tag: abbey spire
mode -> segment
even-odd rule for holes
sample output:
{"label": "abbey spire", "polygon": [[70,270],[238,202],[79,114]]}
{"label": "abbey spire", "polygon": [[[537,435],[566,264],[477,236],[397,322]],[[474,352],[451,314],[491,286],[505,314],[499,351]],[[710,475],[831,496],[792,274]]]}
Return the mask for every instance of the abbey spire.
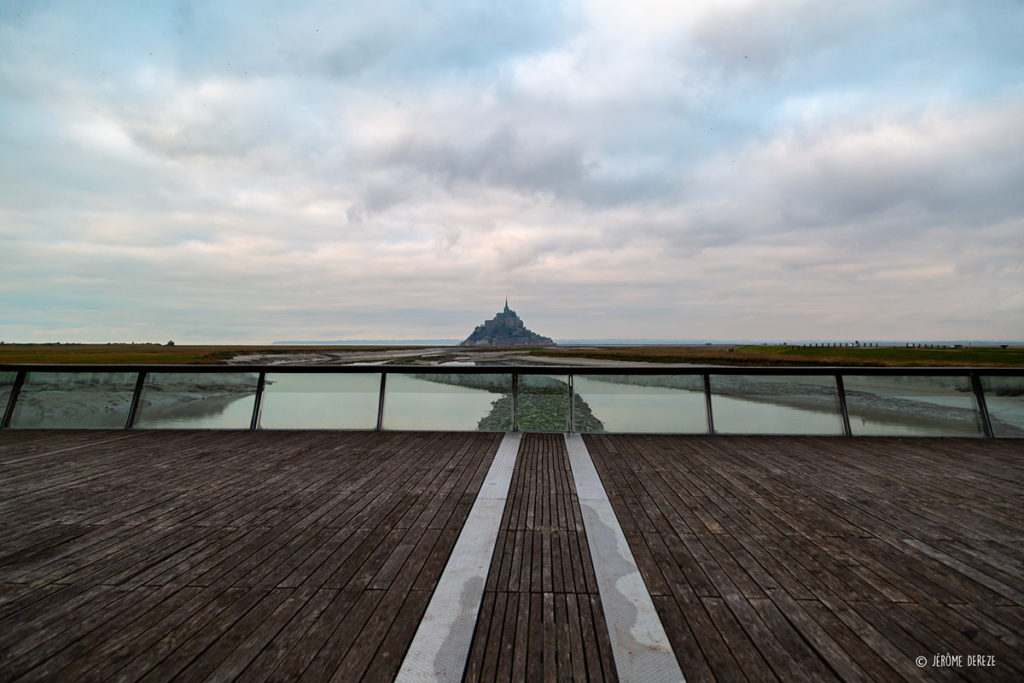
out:
{"label": "abbey spire", "polygon": [[515,346],[538,345],[553,345],[554,343],[550,338],[539,335],[526,328],[523,322],[514,311],[509,308],[507,296],[503,311],[497,313],[495,317],[476,327],[472,334],[459,345],[464,346]]}

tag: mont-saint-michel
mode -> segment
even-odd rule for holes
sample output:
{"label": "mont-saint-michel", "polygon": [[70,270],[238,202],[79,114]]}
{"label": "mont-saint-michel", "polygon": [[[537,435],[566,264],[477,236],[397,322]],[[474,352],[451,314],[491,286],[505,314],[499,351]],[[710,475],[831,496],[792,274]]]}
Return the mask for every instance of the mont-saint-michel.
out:
{"label": "mont-saint-michel", "polygon": [[476,327],[472,333],[465,340],[461,342],[459,346],[480,346],[503,347],[535,345],[540,346],[554,345],[553,340],[529,330],[518,316],[515,311],[510,309],[506,298],[504,309],[493,318]]}

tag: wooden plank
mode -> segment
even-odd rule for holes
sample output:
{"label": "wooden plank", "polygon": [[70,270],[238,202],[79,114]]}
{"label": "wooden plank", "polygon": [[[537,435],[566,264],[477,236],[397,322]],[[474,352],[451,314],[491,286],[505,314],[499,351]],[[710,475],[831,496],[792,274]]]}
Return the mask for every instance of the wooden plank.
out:
{"label": "wooden plank", "polygon": [[[135,608],[145,609],[154,602],[175,601],[175,590],[166,590],[141,596],[115,587],[95,587],[82,595],[91,599],[87,602],[78,602],[72,607],[61,605],[50,614],[58,618],[42,626],[28,622],[5,623],[4,640],[11,639],[9,645],[4,646],[0,667],[8,677],[14,678],[32,670],[43,674],[58,671],[84,653],[90,652],[82,642],[99,634],[110,634],[110,624],[116,624],[120,616]],[[187,598],[189,592],[185,590],[181,595]]]}
{"label": "wooden plank", "polygon": [[[122,638],[106,640],[97,647],[91,649],[91,656],[95,659],[97,668],[118,672],[131,668],[136,679],[164,662],[181,648],[190,647],[195,654],[198,640],[191,640],[212,622],[234,606],[236,615],[244,612],[260,596],[250,594],[246,603],[240,606],[236,603],[246,598],[246,590],[241,588],[227,588],[214,594],[210,589],[202,591],[177,608],[167,609],[168,605],[162,604],[147,615],[144,622],[124,633]],[[177,670],[191,659],[186,655],[177,667],[173,661],[166,665]],[[217,631],[207,630],[207,637]]]}
{"label": "wooden plank", "polygon": [[518,609],[516,618],[515,641],[511,671],[511,678],[502,680],[527,681],[528,670],[530,635],[530,617],[531,595],[528,591],[519,591],[515,593],[518,599]]}
{"label": "wooden plank", "polygon": [[[408,594],[405,590],[385,591],[367,590],[366,594],[378,593],[381,597],[364,623],[349,633],[351,644],[344,656],[340,660],[331,677],[332,681],[344,682],[364,679],[364,675],[386,638],[406,600]],[[401,649],[403,655],[406,648],[392,642],[391,649]],[[407,624],[405,631],[413,633],[416,629],[409,629]],[[420,618],[410,619],[418,625]],[[417,616],[422,617],[422,610]],[[388,659],[395,660],[393,655]]]}
{"label": "wooden plank", "polygon": [[382,681],[393,680],[400,668],[403,659],[430,601],[431,593],[424,591],[410,591],[399,611],[399,617],[395,619],[389,631],[383,636],[379,647],[363,676],[363,680],[372,681]]}
{"label": "wooden plank", "polygon": [[[310,626],[299,636],[295,638],[294,645],[282,656],[278,656],[276,667],[267,672],[253,671],[246,678],[282,680],[293,680],[299,678],[315,660],[360,598],[366,595],[374,600],[379,599],[379,592],[343,591],[330,590],[324,592],[332,597],[325,608],[312,615]],[[325,669],[331,666],[326,662],[320,666]],[[326,673],[321,669],[321,681]]]}
{"label": "wooden plank", "polygon": [[583,627],[580,613],[578,596],[572,592],[568,592],[564,595],[566,614],[566,636],[568,640],[567,650],[570,658],[572,670],[572,680],[577,683],[581,683],[587,680],[587,663],[583,635]]}
{"label": "wooden plank", "polygon": [[[882,452],[882,442],[871,444],[876,461],[858,462],[858,441],[794,438],[693,439],[689,438],[588,436],[601,477],[611,477],[615,512],[627,507],[630,519],[651,521],[657,532],[627,537],[635,555],[656,547],[655,562],[642,562],[641,572],[658,587],[662,575],[671,577],[668,590],[682,599],[687,597],[685,577],[700,586],[704,572],[710,581],[701,590],[707,602],[722,594],[729,612],[711,603],[730,648],[743,639],[727,615],[733,611],[754,648],[781,678],[803,673],[821,678],[823,657],[830,669],[852,675],[919,675],[913,660],[900,647],[902,630],[881,631],[849,605],[899,604],[909,599],[934,606],[950,600],[949,613],[968,602],[988,628],[983,637],[1013,635],[984,613],[1021,602],[1008,546],[1002,539],[1016,523],[999,517],[1011,508],[1000,501],[984,505],[972,496],[967,507],[985,516],[979,525],[968,525],[962,514],[950,525],[953,500],[963,510],[962,490],[943,483],[921,513],[899,510],[882,486],[903,481],[904,471]],[[915,490],[932,491],[930,481],[950,474],[923,464],[931,449],[918,448],[915,459],[920,468],[908,473]],[[930,627],[947,629],[946,641],[963,646],[964,623],[958,628],[930,620]],[[986,552],[964,550],[988,542],[998,544],[992,564],[986,561]],[[983,467],[977,473],[957,479],[980,492]],[[885,501],[882,514],[864,507],[855,497],[867,495],[867,501]],[[969,533],[949,541],[944,539],[969,527]],[[996,490],[1012,491],[1003,478]],[[717,676],[724,664],[710,664]],[[975,449],[977,442],[956,444]],[[1022,499],[1019,484],[1013,497]],[[786,593],[799,595],[800,604]],[[811,652],[800,644],[813,643]],[[665,552],[675,543],[677,552]]]}
{"label": "wooden plank", "polygon": [[482,597],[477,624],[463,676],[464,680],[475,681],[485,679],[494,680],[501,640],[501,633],[508,593],[502,592],[485,591]]}
{"label": "wooden plank", "polygon": [[[514,664],[516,660],[515,653],[519,636],[518,628],[519,618],[519,611],[523,596],[519,593],[511,592],[506,594],[505,616],[499,641],[499,650],[495,655],[496,660],[493,679],[498,682],[512,680]],[[492,680],[489,666],[485,671],[485,679]]]}
{"label": "wooden plank", "polygon": [[[331,678],[336,670],[340,661],[358,641],[360,632],[366,625],[383,597],[383,591],[353,590],[358,596],[350,609],[318,652],[319,656],[314,657],[302,673],[303,677],[310,680],[325,681]],[[363,641],[358,643],[359,648],[376,647],[376,642]]]}
{"label": "wooden plank", "polygon": [[526,680],[540,681],[544,673],[544,654],[543,605],[543,594],[539,592],[530,592],[527,597],[522,595],[523,599],[528,599],[531,619],[528,624],[528,656],[526,664]]}
{"label": "wooden plank", "polygon": [[[58,524],[87,512],[98,525],[95,529],[52,526],[51,534],[16,550],[22,561],[43,556],[48,547],[61,547],[68,560],[49,561],[49,582],[76,572],[87,579],[113,581],[111,586],[76,585],[23,615],[51,625],[37,643],[29,638],[20,652],[37,671],[80,670],[113,673],[125,662],[110,655],[111,648],[140,654],[129,671],[159,678],[182,672],[252,677],[258,662],[278,672],[300,673],[311,666],[325,643],[339,643],[366,632],[352,606],[377,604],[370,630],[378,641],[354,652],[344,666],[387,668],[386,662],[400,657],[408,643],[379,644],[388,634],[411,633],[419,623],[415,605],[427,601],[435,579],[425,565],[443,565],[469,508],[449,501],[456,490],[471,501],[496,445],[495,435],[461,435],[187,434],[180,467],[147,475],[153,463],[130,453],[84,451],[101,467],[62,469],[48,461],[47,505],[59,500],[61,488],[72,491],[77,512],[57,514]],[[346,581],[378,595],[365,597],[363,590],[340,593],[319,589],[354,555]],[[122,619],[137,602],[127,601],[123,587],[142,590],[158,602],[138,618]],[[78,619],[66,633],[73,646],[61,641],[53,626],[67,622],[51,608],[59,605],[95,619]],[[168,542],[139,553],[138,542],[153,539],[152,524],[171,530]],[[156,499],[129,489],[140,484],[172,493]],[[169,434],[131,434],[135,441],[165,443]],[[78,531],[94,532],[86,545],[68,547],[66,541],[82,537]],[[90,502],[116,489],[128,493],[115,501]],[[335,439],[354,452],[338,461]],[[70,668],[72,658],[90,643],[95,647]],[[106,557],[116,566],[91,578]],[[422,582],[429,589],[410,596],[413,585]],[[135,515],[132,526],[116,527],[127,515]],[[431,519],[444,528],[423,530]],[[176,455],[161,447],[162,457],[173,459]],[[378,540],[369,548],[363,544],[376,534]],[[408,531],[416,523],[422,528],[417,535]],[[285,469],[271,464],[287,458]],[[375,528],[393,526],[381,535]],[[216,448],[230,449],[211,457]],[[179,601],[160,599],[166,593]],[[122,483],[103,479],[120,476]],[[116,602],[126,609],[109,609]]]}
{"label": "wooden plank", "polygon": [[[605,627],[602,619],[595,623],[588,597],[586,604],[586,627],[580,613],[578,594],[587,592],[584,565],[593,574],[588,548],[578,542],[573,505],[578,509],[563,439],[558,435],[528,435],[524,435],[502,519],[502,531],[492,559],[487,588],[498,595],[485,601],[478,620],[467,678],[503,679],[536,675],[546,679],[586,677],[587,671],[584,630],[592,635]],[[595,645],[594,658],[600,672],[600,654]]]}
{"label": "wooden plank", "polygon": [[728,643],[733,652],[737,663],[746,678],[752,680],[778,680],[776,674],[771,670],[760,649],[756,647],[729,608],[727,601],[720,598],[709,597],[700,599],[724,642]]}
{"label": "wooden plank", "polygon": [[[5,432],[0,439],[0,654],[3,671],[94,678],[200,673],[253,680],[339,674],[389,676],[450,552],[500,435],[405,433]],[[731,652],[747,642],[742,671],[791,678],[915,676],[914,647],[974,649],[995,652],[1002,679],[1024,676],[1024,517],[1024,445],[1020,442],[955,439],[834,439],[815,437],[681,437],[588,435],[587,443],[623,526],[688,679],[742,675]],[[487,587],[499,609],[490,608],[484,648],[487,675],[505,679],[538,674],[573,679],[614,676],[603,623],[577,499],[555,435],[529,435],[524,441]]]}
{"label": "wooden plank", "polygon": [[566,596],[564,592],[550,594],[553,605],[552,626],[554,645],[554,655],[551,659],[556,660],[555,675],[556,680],[569,680],[573,678],[573,673],[569,635],[568,614],[566,602]]}
{"label": "wooden plank", "polygon": [[[713,681],[717,680],[705,657],[688,621],[671,596],[652,595],[652,600],[672,646],[681,670],[686,680],[692,682]],[[719,676],[725,677],[725,670],[716,668]]]}
{"label": "wooden plank", "polygon": [[594,625],[594,634],[597,645],[597,649],[600,661],[600,668],[605,681],[617,681],[618,677],[607,628],[602,626],[606,623],[599,595],[592,593],[585,596],[589,599]]}
{"label": "wooden plank", "polygon": [[[311,626],[317,622],[327,607],[336,596],[338,591],[316,589],[308,600],[299,608],[297,612],[266,645],[239,675],[238,680],[252,683],[265,681],[269,679],[285,657],[300,646]],[[304,593],[302,589],[295,591],[294,599],[299,600]]]}
{"label": "wooden plank", "polygon": [[269,629],[271,633],[257,633],[260,625],[273,616],[289,596],[293,593],[293,589],[272,589],[266,592],[254,587],[237,605],[247,604],[249,596],[260,596],[252,606],[227,627],[228,615],[234,616],[233,609],[224,611],[224,620],[217,624],[221,628],[211,629],[210,637],[214,640],[202,650],[201,654],[190,661],[180,670],[180,675],[194,680],[206,680],[215,677],[213,672],[218,671],[217,677],[230,678],[243,668],[254,655],[253,648],[261,647],[268,637],[272,636],[281,622],[274,623]]}

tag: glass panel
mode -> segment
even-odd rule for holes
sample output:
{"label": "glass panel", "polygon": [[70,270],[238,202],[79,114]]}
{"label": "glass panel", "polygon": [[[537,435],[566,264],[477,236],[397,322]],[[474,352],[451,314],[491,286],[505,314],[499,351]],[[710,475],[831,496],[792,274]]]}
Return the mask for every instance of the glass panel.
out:
{"label": "glass panel", "polygon": [[197,428],[249,429],[250,425],[258,380],[258,373],[224,373],[220,372],[200,373],[179,373],[155,372],[147,374],[134,427],[142,428],[192,429]]}
{"label": "glass panel", "polygon": [[852,435],[981,436],[983,432],[974,396],[968,377],[870,376],[843,376]]}
{"label": "glass panel", "polygon": [[389,373],[386,382],[383,428],[407,430],[506,431],[511,429],[511,374],[417,374]]}
{"label": "glass panel", "polygon": [[[531,375],[520,375],[519,380],[518,428],[522,431],[568,431],[568,376]],[[582,404],[581,400],[577,397],[577,405]]]}
{"label": "glass panel", "polygon": [[376,429],[381,373],[335,374],[293,373],[267,373],[260,412],[259,427],[266,429]]}
{"label": "glass panel", "polygon": [[980,377],[986,404],[993,430],[993,434],[998,437],[1024,437],[1024,376],[1010,377]]}
{"label": "glass panel", "polygon": [[662,433],[707,433],[706,409],[702,376],[597,375],[587,376],[575,375],[573,382],[575,397],[573,415],[574,432]]}
{"label": "glass panel", "polygon": [[716,433],[775,434],[809,434],[842,435],[843,431],[836,384],[834,376],[801,376],[711,375],[710,380],[712,395],[712,413]]}
{"label": "glass panel", "polygon": [[0,420],[7,409],[7,405],[12,391],[13,385],[16,380],[17,372],[13,371],[4,371],[0,373]]}
{"label": "glass panel", "polygon": [[125,426],[138,374],[133,372],[110,373],[106,372],[29,372],[19,394],[11,422],[11,428],[65,428],[120,429]]}

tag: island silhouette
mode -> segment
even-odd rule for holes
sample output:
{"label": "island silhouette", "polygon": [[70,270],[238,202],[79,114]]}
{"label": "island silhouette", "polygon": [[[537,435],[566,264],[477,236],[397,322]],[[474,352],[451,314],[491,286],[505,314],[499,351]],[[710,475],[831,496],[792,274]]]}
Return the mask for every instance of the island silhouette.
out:
{"label": "island silhouette", "polygon": [[504,309],[493,318],[476,327],[472,333],[465,340],[461,342],[459,346],[484,346],[501,347],[534,345],[541,346],[554,344],[552,339],[538,334],[526,328],[523,322],[514,311],[510,309],[506,298]]}

